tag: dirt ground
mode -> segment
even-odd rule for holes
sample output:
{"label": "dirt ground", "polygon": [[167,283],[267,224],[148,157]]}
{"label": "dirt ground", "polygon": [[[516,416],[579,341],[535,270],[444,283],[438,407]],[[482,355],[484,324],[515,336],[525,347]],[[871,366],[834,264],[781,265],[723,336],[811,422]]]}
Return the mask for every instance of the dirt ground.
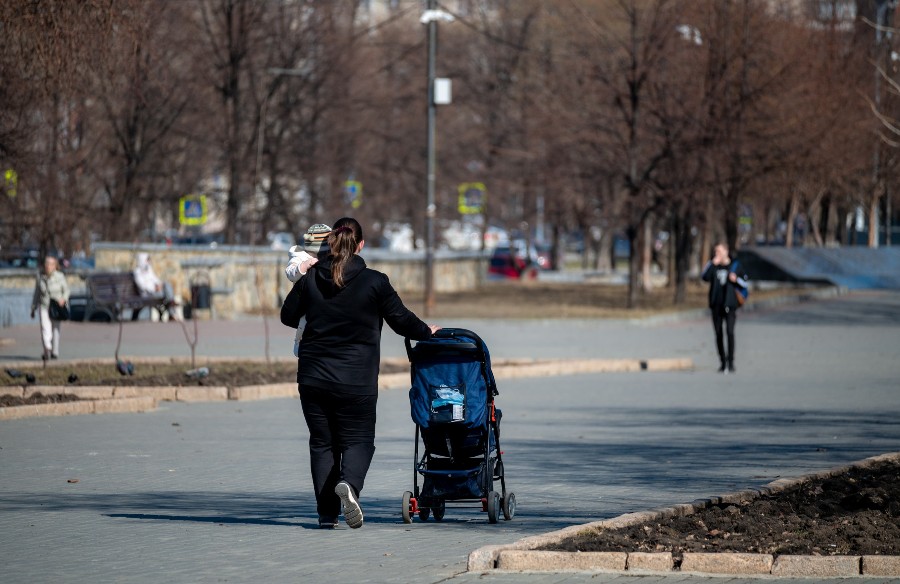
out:
{"label": "dirt ground", "polygon": [[739,505],[726,504],[713,506],[693,515],[620,529],[600,531],[570,539],[546,549],[566,551],[617,551],[672,552],[678,562],[684,552],[732,552],[811,555],[900,555],[900,462],[878,464],[867,469],[854,468],[839,476],[805,482],[796,488]]}
{"label": "dirt ground", "polygon": [[[678,305],[674,304],[674,289],[659,287],[640,297],[637,306],[631,310],[627,306],[627,287],[622,285],[602,284],[575,284],[537,281],[492,281],[475,291],[436,295],[433,317],[440,318],[640,318],[656,314],[706,307],[708,286],[692,283],[687,286],[685,303]],[[418,314],[422,314],[422,302],[420,297],[407,294],[402,297],[407,306]],[[763,298],[773,294],[783,294],[794,291],[786,288],[776,291],[754,292],[752,298]]]}
{"label": "dirt ground", "polygon": [[[0,375],[0,405],[23,405],[11,403],[12,395],[3,396],[3,387],[37,385],[66,386],[70,387],[87,386],[216,386],[237,387],[255,385],[296,382],[297,363],[293,360],[279,360],[271,363],[226,361],[203,364],[209,372],[205,375],[188,374],[193,371],[189,364],[155,363],[138,362],[133,364],[133,375],[121,375],[111,359],[108,363],[74,364],[59,363],[45,369],[40,365],[16,368],[6,368]],[[381,373],[393,373],[408,370],[408,364],[390,361],[382,364]],[[36,401],[31,403],[45,403],[52,398],[44,395],[44,402]],[[32,383],[27,382],[30,374],[36,380]]]}

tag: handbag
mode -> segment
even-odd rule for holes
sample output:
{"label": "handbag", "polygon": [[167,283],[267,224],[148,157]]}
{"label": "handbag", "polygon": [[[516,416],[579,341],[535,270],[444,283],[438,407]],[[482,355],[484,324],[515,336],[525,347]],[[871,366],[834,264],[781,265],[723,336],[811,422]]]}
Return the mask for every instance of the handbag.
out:
{"label": "handbag", "polygon": [[61,321],[69,319],[69,313],[68,306],[59,304],[56,300],[50,299],[48,310],[49,316],[52,320],[57,320]]}

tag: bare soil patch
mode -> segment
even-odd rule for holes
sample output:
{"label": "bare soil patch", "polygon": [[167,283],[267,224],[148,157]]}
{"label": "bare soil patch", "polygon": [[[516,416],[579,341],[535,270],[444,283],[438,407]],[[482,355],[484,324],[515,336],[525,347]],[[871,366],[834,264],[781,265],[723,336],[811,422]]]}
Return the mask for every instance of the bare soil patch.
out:
{"label": "bare soil patch", "polygon": [[745,503],[715,505],[692,515],[618,529],[603,530],[569,539],[544,549],[563,551],[612,551],[671,552],[679,563],[684,552],[732,552],[807,555],[900,555],[900,461],[877,463],[869,468],[852,468],[839,476],[812,480],[790,489]]}
{"label": "bare soil patch", "polygon": [[24,398],[8,394],[0,395],[0,407],[10,407],[28,405],[56,403],[60,403],[76,401],[80,399],[78,396],[63,394],[48,394],[36,393],[26,398]]}
{"label": "bare soil patch", "polygon": [[[507,319],[534,318],[615,318],[632,319],[707,307],[708,288],[706,284],[692,282],[687,285],[685,301],[679,304],[674,303],[674,288],[658,287],[640,296],[636,308],[627,308],[627,286],[601,283],[567,283],[532,281],[501,280],[488,282],[478,290],[437,295],[431,318],[503,318]],[[753,291],[751,301],[797,293],[791,286],[777,289]],[[405,295],[403,301],[418,314],[422,314],[422,298]]]}
{"label": "bare soil patch", "polygon": [[[573,284],[533,281],[489,281],[478,290],[447,294],[437,294],[433,314],[436,318],[640,318],[655,314],[702,307],[706,305],[706,288],[695,285],[689,286],[685,303],[676,306],[673,299],[674,290],[664,288],[657,288],[641,298],[636,309],[627,308],[627,287],[620,285],[579,283]],[[422,303],[420,298],[404,297],[404,303],[421,315]]]}
{"label": "bare soil patch", "polygon": [[[218,386],[234,387],[296,382],[297,363],[294,359],[270,362],[223,361],[202,364],[209,371],[205,376],[189,375],[190,365],[183,363],[150,363],[134,362],[133,375],[123,375],[119,373],[114,362],[102,363],[80,363],[68,364],[62,362],[51,367],[20,367],[13,370],[18,376],[10,375],[9,368],[0,374],[0,394],[3,386],[47,385],[76,387],[81,386]],[[381,373],[408,371],[408,367],[395,362],[384,362],[381,367]],[[27,383],[28,374],[34,376],[34,383]]]}

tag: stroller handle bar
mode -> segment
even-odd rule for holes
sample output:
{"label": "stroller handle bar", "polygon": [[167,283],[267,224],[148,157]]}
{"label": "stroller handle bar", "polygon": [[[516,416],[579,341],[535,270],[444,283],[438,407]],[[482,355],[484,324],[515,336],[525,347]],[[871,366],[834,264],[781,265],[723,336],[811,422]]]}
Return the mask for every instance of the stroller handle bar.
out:
{"label": "stroller handle bar", "polygon": [[480,349],[484,347],[484,342],[477,334],[469,330],[460,328],[441,328],[433,336],[437,338],[455,338],[461,336],[469,337],[475,340]]}
{"label": "stroller handle bar", "polygon": [[[473,348],[477,348],[480,354],[485,354],[485,343],[477,334],[470,330],[459,328],[442,328],[433,334],[432,338],[443,339],[452,339],[460,337],[466,337],[474,341],[475,345]],[[412,346],[410,338],[405,338],[404,341],[408,355],[412,361]]]}

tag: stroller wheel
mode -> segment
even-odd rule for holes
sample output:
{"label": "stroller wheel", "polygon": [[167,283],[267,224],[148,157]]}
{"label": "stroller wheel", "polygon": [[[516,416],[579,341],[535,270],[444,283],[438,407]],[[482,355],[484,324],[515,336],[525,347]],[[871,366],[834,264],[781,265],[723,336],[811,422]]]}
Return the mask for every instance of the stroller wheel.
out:
{"label": "stroller wheel", "polygon": [[408,524],[412,523],[412,516],[414,513],[413,509],[414,507],[414,501],[412,498],[413,493],[409,491],[403,492],[402,503],[402,514],[404,523]]}
{"label": "stroller wheel", "polygon": [[487,498],[487,508],[489,523],[496,524],[498,521],[501,510],[501,498],[500,493],[491,490]]}
{"label": "stroller wheel", "polygon": [[439,522],[443,520],[445,513],[445,501],[442,499],[436,499],[433,504],[431,508],[432,513],[435,521]]}
{"label": "stroller wheel", "polygon": [[505,520],[510,520],[514,517],[516,508],[516,499],[514,493],[509,492],[506,497],[502,499],[502,509]]}
{"label": "stroller wheel", "polygon": [[427,521],[431,513],[432,509],[429,507],[420,507],[418,510],[418,515],[421,521]]}

